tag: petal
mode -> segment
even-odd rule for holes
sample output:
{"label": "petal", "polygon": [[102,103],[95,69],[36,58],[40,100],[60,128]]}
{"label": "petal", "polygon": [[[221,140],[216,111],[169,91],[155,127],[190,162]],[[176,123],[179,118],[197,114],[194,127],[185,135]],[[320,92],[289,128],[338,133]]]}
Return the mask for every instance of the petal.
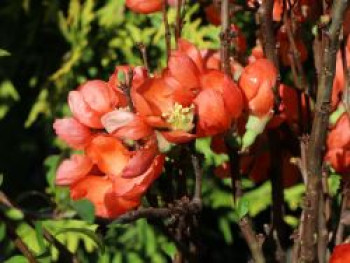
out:
{"label": "petal", "polygon": [[335,247],[331,256],[330,259],[329,263],[343,263],[350,262],[350,244],[349,244],[346,243],[335,246]]}
{"label": "petal", "polygon": [[131,112],[120,110],[115,110],[104,115],[101,119],[102,123],[107,131],[109,133],[121,139],[125,139],[138,140],[147,137],[151,135],[153,131],[150,126],[146,124],[140,116],[138,116]]}
{"label": "petal", "polygon": [[179,39],[178,42],[178,50],[187,54],[187,56],[191,58],[194,63],[195,63],[197,67],[200,72],[203,72],[204,68],[203,67],[203,60],[200,52],[193,44],[188,41],[184,39]]}
{"label": "petal", "polygon": [[73,185],[70,188],[70,194],[72,199],[74,200],[87,199],[92,202],[95,208],[95,214],[100,217],[109,218],[115,215],[115,210],[118,207],[112,207],[106,203],[106,198],[111,192],[113,184],[111,180],[106,177],[91,175],[84,177],[84,179]]}
{"label": "petal", "polygon": [[162,7],[162,0],[126,0],[125,5],[126,3],[126,6],[136,13],[147,14],[155,12],[160,11]]}
{"label": "petal", "polygon": [[260,117],[264,116],[268,114],[272,111],[274,102],[274,97],[272,89],[270,82],[266,81],[265,82],[264,81],[259,89],[258,93],[249,103],[249,108],[253,114]]}
{"label": "petal", "polygon": [[[165,84],[164,79],[158,77],[149,81],[138,88],[138,93],[143,96],[143,99],[147,102],[147,106],[145,105],[134,105],[139,108],[137,108],[141,115],[145,115],[148,113],[150,108],[151,114],[149,115],[160,115],[163,113],[168,112],[172,109],[174,102],[173,94],[173,90],[171,86]],[[143,100],[142,104],[146,103]],[[137,102],[140,103],[140,101]]]}
{"label": "petal", "polygon": [[223,88],[223,96],[225,105],[232,118],[238,118],[241,114],[243,110],[244,106],[243,96],[241,91],[233,81],[231,80],[226,76],[225,77]]}
{"label": "petal", "polygon": [[79,91],[80,91],[85,101],[90,107],[90,108],[99,113],[105,113],[111,110],[117,103],[117,98],[115,94],[108,86],[106,82],[99,80],[91,80],[79,87]]}
{"label": "petal", "polygon": [[53,125],[54,130],[58,137],[64,141],[70,146],[77,149],[83,149],[90,141],[92,137],[92,134],[89,128],[83,125],[78,121],[74,118],[65,118],[61,119],[56,119]]}
{"label": "petal", "polygon": [[118,139],[113,137],[109,136],[98,135],[93,139],[89,145],[86,150],[87,154],[99,168],[103,172],[114,177],[120,176],[123,170],[129,161],[130,157],[130,153]]}
{"label": "petal", "polygon": [[131,178],[118,177],[114,179],[114,184],[113,191],[116,195],[125,197],[126,198],[133,199],[139,197],[147,190],[152,182],[159,177],[160,173],[161,174],[165,159],[165,155],[159,155],[154,158],[152,163],[144,173],[138,176]]}
{"label": "petal", "polygon": [[348,115],[344,112],[343,114],[338,120],[335,126],[329,133],[327,139],[327,147],[330,149],[342,148],[349,147],[350,145],[350,121]]}
{"label": "petal", "polygon": [[173,51],[170,57],[168,65],[170,73],[181,85],[192,90],[195,90],[199,88],[199,84],[200,84],[198,76],[200,75],[200,71],[193,60],[189,57],[186,53],[178,51]]}
{"label": "petal", "polygon": [[68,103],[74,117],[80,122],[85,125],[89,127],[98,129],[103,127],[100,120],[100,114],[93,110],[91,108],[85,101],[82,95],[79,91],[70,91],[68,97]]}
{"label": "petal", "polygon": [[67,185],[71,185],[75,183],[85,177],[92,168],[93,164],[90,159],[86,156],[85,155],[81,155],[73,154],[70,159],[67,159],[62,162],[58,168],[56,175],[56,184],[59,185],[63,186]]}
{"label": "petal", "polygon": [[108,212],[108,218],[115,218],[139,206],[141,202],[141,196],[137,196],[132,199],[121,196],[116,195],[112,190],[105,195],[105,204],[107,208]]}
{"label": "petal", "polygon": [[230,126],[230,117],[228,113],[225,108],[224,101],[222,96],[219,92],[212,89],[208,89],[201,91],[194,101],[195,105],[196,105],[199,119],[198,127],[201,135],[205,136],[210,135],[214,135],[226,131]]}
{"label": "petal", "polygon": [[232,118],[238,118],[243,110],[243,97],[242,93],[235,83],[231,79],[221,72],[217,70],[210,70],[205,74],[203,74],[201,78],[202,88],[205,89],[212,89],[217,91],[224,96],[223,97],[226,109],[230,113]]}
{"label": "petal", "polygon": [[167,141],[171,142],[176,144],[187,143],[195,139],[196,137],[196,135],[184,131],[178,130],[174,131],[162,132],[161,133]]}
{"label": "petal", "polygon": [[126,167],[124,169],[122,175],[122,177],[126,178],[130,178],[138,176],[145,172],[150,166],[152,164],[153,160],[158,153],[159,153],[157,143],[158,142],[154,139],[150,139],[142,148],[136,151],[134,155],[130,160]]}
{"label": "petal", "polygon": [[172,95],[174,102],[176,102],[186,107],[190,106],[192,103],[196,95],[196,91],[190,89],[185,86],[181,85],[175,78],[170,75],[168,71],[166,71],[163,75],[164,83],[171,91],[172,89]]}
{"label": "petal", "polygon": [[207,69],[211,69],[220,70],[220,53],[216,50],[201,50],[201,54],[203,58],[205,67]]}

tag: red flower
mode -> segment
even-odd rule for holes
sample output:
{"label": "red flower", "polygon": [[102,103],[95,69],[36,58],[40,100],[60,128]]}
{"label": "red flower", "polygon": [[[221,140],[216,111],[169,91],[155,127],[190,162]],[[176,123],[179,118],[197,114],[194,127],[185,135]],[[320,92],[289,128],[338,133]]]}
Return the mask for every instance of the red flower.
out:
{"label": "red flower", "polygon": [[329,133],[327,139],[327,146],[328,150],[325,156],[325,160],[329,162],[336,171],[340,173],[348,173],[350,170],[350,121],[348,115],[344,113],[339,119],[336,124]]}
{"label": "red flower", "polygon": [[92,137],[92,134],[89,128],[82,124],[74,118],[64,118],[62,119],[56,119],[53,125],[53,127],[57,135],[70,146],[77,149],[81,149],[85,148],[90,141]]}
{"label": "red flower", "polygon": [[116,106],[118,102],[118,98],[114,92],[109,88],[106,82],[99,80],[92,80],[94,81],[89,81],[79,87],[77,91],[70,91],[68,96],[68,100],[69,106],[72,112],[74,117],[81,123],[91,128],[103,128],[102,124],[100,120],[101,116],[106,113],[112,110]]}
{"label": "red flower", "polygon": [[239,81],[239,85],[242,89],[245,95],[246,102],[252,114],[259,116],[264,116],[268,114],[272,111],[273,106],[274,98],[272,89],[276,82],[277,78],[277,71],[273,64],[269,60],[265,59],[259,59],[252,63],[247,66],[242,73]]}
{"label": "red flower", "polygon": [[133,11],[137,13],[147,14],[159,11],[162,9],[162,4],[163,0],[126,0],[125,5]]}
{"label": "red flower", "polygon": [[85,198],[91,201],[95,205],[97,215],[103,217],[116,217],[125,212],[139,205],[141,197],[155,179],[161,174],[165,156],[160,154],[155,140],[151,138],[146,144],[136,151],[130,151],[116,138],[106,135],[96,135],[92,140],[86,150],[86,155],[73,155],[70,160],[65,160],[60,166],[57,172],[56,183],[59,185],[69,185],[71,192],[71,197],[75,200]]}
{"label": "red flower", "polygon": [[350,262],[350,244],[342,244],[335,246],[335,247],[331,256],[330,259],[329,263],[345,263]]}

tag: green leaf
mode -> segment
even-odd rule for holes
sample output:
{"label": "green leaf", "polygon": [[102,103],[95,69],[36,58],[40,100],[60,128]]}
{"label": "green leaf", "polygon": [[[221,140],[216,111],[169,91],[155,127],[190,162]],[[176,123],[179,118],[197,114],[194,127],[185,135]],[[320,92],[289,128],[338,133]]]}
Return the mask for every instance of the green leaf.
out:
{"label": "green leaf", "polygon": [[346,110],[343,104],[339,104],[339,105],[335,111],[330,115],[329,119],[329,123],[330,125],[334,125],[336,124],[338,120]]}
{"label": "green leaf", "polygon": [[88,229],[82,228],[65,228],[58,231],[55,233],[55,237],[56,236],[64,234],[71,234],[73,233],[74,235],[78,234],[85,235],[85,236],[90,238],[102,251],[103,253],[104,249],[104,245],[102,241],[98,235],[93,231]]}
{"label": "green leaf", "polygon": [[0,48],[0,57],[9,56],[11,56],[10,52],[9,52],[6,50]]}
{"label": "green leaf", "polygon": [[177,250],[176,246],[172,243],[170,243],[162,242],[161,245],[161,249],[172,259],[174,258]]}
{"label": "green leaf", "polygon": [[196,139],[195,143],[195,147],[196,151],[203,154],[205,158],[205,165],[208,166],[215,165],[213,166],[218,166],[229,160],[229,158],[227,154],[218,154],[211,150],[211,142],[212,138],[210,137],[204,137],[206,138],[202,138]]}
{"label": "green leaf", "polygon": [[29,262],[27,258],[23,256],[14,256],[4,262],[5,263],[27,263]]}
{"label": "green leaf", "polygon": [[22,220],[24,217],[24,215],[22,211],[16,208],[8,208],[5,213],[5,214],[9,219],[17,221]]}
{"label": "green leaf", "polygon": [[[80,220],[46,220],[41,222],[43,227],[50,233],[57,238],[58,241],[65,245],[72,253],[76,253],[79,243],[82,242],[85,246],[86,252],[91,252],[98,247],[103,248],[103,244],[99,237],[95,234],[96,228],[97,230],[97,225],[92,225]],[[40,247],[36,231],[32,227],[25,223],[21,223],[17,228],[16,231],[21,238],[31,249],[38,256],[42,251]],[[57,260],[59,251],[55,247],[51,246],[50,253],[53,260]],[[46,246],[49,244],[44,240]]]}
{"label": "green leaf", "polygon": [[290,215],[286,215],[285,217],[284,215],[284,221],[289,225],[294,228],[296,228],[297,227],[299,223],[299,219],[296,217]]}
{"label": "green leaf", "polygon": [[331,196],[335,196],[340,188],[341,182],[341,176],[337,174],[331,174],[328,179],[328,182],[330,194]]}
{"label": "green leaf", "polygon": [[236,212],[238,216],[239,219],[241,219],[247,215],[249,211],[249,203],[247,199],[239,199],[238,202]]}
{"label": "green leaf", "polygon": [[232,233],[230,223],[227,219],[222,217],[222,218],[219,219],[219,228],[224,237],[225,240],[227,244],[231,244],[233,241]]}
{"label": "green leaf", "polygon": [[38,241],[38,244],[42,252],[43,251],[46,249],[46,248],[43,236],[44,236],[43,232],[42,223],[41,221],[36,221],[35,224],[35,229],[36,237]]}
{"label": "green leaf", "polygon": [[271,184],[270,182],[266,182],[257,188],[250,191],[248,191],[244,194],[240,200],[248,201],[249,215],[253,217],[269,207],[270,206],[272,202],[271,195]]}
{"label": "green leaf", "polygon": [[8,80],[5,80],[0,83],[0,120],[5,117],[8,112],[13,104],[18,101],[19,101],[20,98],[18,93],[12,82]]}
{"label": "green leaf", "polygon": [[95,209],[94,205],[90,201],[86,199],[81,199],[83,200],[73,201],[72,203],[72,207],[76,210],[78,214],[81,218],[89,223],[93,223],[95,218]]}
{"label": "green leaf", "polygon": [[299,207],[301,206],[302,199],[304,195],[305,191],[305,185],[303,184],[299,184],[284,190],[284,197],[286,202],[290,208],[291,210],[295,210]]}
{"label": "green leaf", "polygon": [[45,158],[44,165],[47,171],[46,174],[46,179],[50,187],[51,188],[55,188],[55,183],[56,171],[59,164],[61,160],[61,157],[58,155],[52,155]]}
{"label": "green leaf", "polygon": [[6,236],[6,224],[4,222],[0,222],[0,242],[3,241]]}
{"label": "green leaf", "polygon": [[0,177],[0,187],[1,187],[4,181],[4,176],[1,172]]}

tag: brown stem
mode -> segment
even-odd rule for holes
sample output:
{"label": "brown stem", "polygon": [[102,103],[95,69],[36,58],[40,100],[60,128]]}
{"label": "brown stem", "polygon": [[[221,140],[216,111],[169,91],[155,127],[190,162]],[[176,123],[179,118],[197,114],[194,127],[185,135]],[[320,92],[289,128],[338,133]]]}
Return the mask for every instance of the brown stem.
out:
{"label": "brown stem", "polygon": [[293,65],[294,64],[297,71],[297,76],[300,76],[298,82],[295,82],[296,86],[299,89],[303,91],[307,91],[307,86],[306,79],[304,71],[301,60],[300,53],[297,48],[293,34],[290,23],[290,18],[287,17],[288,12],[285,12],[284,17],[283,17],[287,35],[290,44],[290,48],[292,57],[291,61]]}
{"label": "brown stem", "polygon": [[336,58],[336,54],[339,44],[339,34],[348,1],[344,0],[334,1],[332,12],[332,22],[327,33],[326,45],[324,51],[324,55],[322,65],[322,73],[320,77],[314,118],[307,155],[307,176],[308,174],[304,207],[305,218],[304,223],[304,230],[301,237],[301,260],[305,262],[317,262],[317,247],[318,241],[317,232],[320,218],[318,218],[319,208],[319,198],[322,198],[321,175],[322,177],[322,164],[324,148],[327,132],[328,123],[330,111],[330,103]]}
{"label": "brown stem", "polygon": [[269,172],[271,176],[272,192],[272,218],[273,238],[278,248],[275,252],[275,257],[278,262],[284,262],[283,258],[285,257],[283,247],[284,249],[287,245],[286,241],[287,231],[286,225],[284,221],[284,198],[283,189],[282,166],[281,168],[282,160],[282,153],[280,149],[280,145],[281,141],[279,137],[279,132],[272,130],[268,134],[270,151],[272,158],[271,166]]}
{"label": "brown stem", "polygon": [[150,70],[148,60],[146,47],[144,43],[140,43],[139,42],[138,47],[140,50],[142,57],[144,66],[146,69],[148,74],[150,74]]}
{"label": "brown stem", "polygon": [[131,96],[131,92],[133,77],[134,74],[133,69],[129,69],[129,70],[125,76],[125,83],[121,83],[120,86],[121,90],[122,90],[126,97],[129,108],[131,112],[135,112],[135,109],[132,100]]}
{"label": "brown stem", "polygon": [[345,85],[343,93],[343,102],[345,106],[347,112],[350,118],[350,72],[347,61],[348,52],[347,51],[347,39],[345,38],[343,38],[343,40],[341,44],[341,50],[343,66],[344,81]]}
{"label": "brown stem", "polygon": [[182,26],[183,21],[182,20],[182,16],[181,12],[182,6],[182,1],[184,0],[177,0],[176,3],[176,16],[175,33],[175,41],[177,46],[178,42],[178,41],[181,36]]}
{"label": "brown stem", "polygon": [[[279,82],[280,78],[279,73],[279,63],[277,54],[276,41],[274,32],[273,15],[273,10],[274,0],[263,0],[258,12],[260,20],[261,34],[264,52],[267,59],[269,59],[275,66],[278,71],[278,80],[276,84],[273,88],[274,95],[275,99],[275,106],[279,105],[280,101],[279,90]],[[278,107],[275,107],[276,112],[278,109]]]}
{"label": "brown stem", "polygon": [[167,12],[168,14],[168,5],[167,0],[163,0],[162,10],[163,16],[163,22],[165,30],[165,35],[166,51],[167,63],[169,58],[171,50],[171,34],[169,28],[168,17]]}
{"label": "brown stem", "polygon": [[263,43],[264,52],[267,58],[272,62],[278,70],[279,66],[278,59],[276,49],[276,41],[274,32],[274,28],[273,24],[272,15],[273,10],[274,0],[263,0],[258,12],[259,12],[260,16],[261,27],[261,31]]}
{"label": "brown stem", "polygon": [[230,15],[229,17],[230,11],[229,0],[222,0],[221,5],[221,31],[220,35],[221,43],[221,68],[224,73],[231,77],[232,76],[230,66],[230,41],[231,43],[230,34]]}
{"label": "brown stem", "polygon": [[342,195],[342,201],[340,214],[338,227],[337,229],[335,241],[335,244],[338,245],[342,243],[344,238],[344,232],[345,226],[343,222],[343,218],[345,214],[346,211],[349,194],[349,185],[347,184],[346,183]]}
{"label": "brown stem", "polygon": [[198,157],[194,154],[191,155],[192,161],[192,163],[195,175],[195,188],[194,195],[192,201],[201,204],[202,202],[201,196],[202,182],[202,169],[201,169],[199,164]]}
{"label": "brown stem", "polygon": [[254,231],[251,226],[251,224],[250,220],[246,217],[245,217],[240,220],[239,225],[241,231],[247,243],[252,254],[253,259],[255,263],[264,263],[265,261],[261,248],[257,239],[256,233]]}
{"label": "brown stem", "polygon": [[[261,244],[258,237],[253,229],[252,223],[248,216],[244,216],[244,217],[240,219],[238,225],[249,248],[255,263],[264,263],[265,261],[264,255],[263,253]],[[234,201],[237,207],[238,200],[243,196],[241,181],[241,175],[239,169],[239,155],[236,149],[230,146],[228,142],[226,144],[229,150],[229,155],[231,170],[231,174],[232,194]]]}
{"label": "brown stem", "polygon": [[161,208],[147,207],[149,208],[140,208],[122,215],[114,222],[124,224],[132,222],[141,218],[153,219],[158,218],[168,218],[173,216],[177,216],[189,214],[195,214],[201,211],[201,206],[196,202],[191,201],[187,200],[178,200],[173,204],[169,204],[169,207]]}
{"label": "brown stem", "polygon": [[23,241],[17,234],[13,224],[14,223],[10,221],[6,218],[1,215],[0,216],[1,221],[5,222],[6,227],[6,231],[8,235],[13,242],[13,243],[20,252],[27,258],[30,263],[36,263],[38,262],[33,254],[28,247]]}

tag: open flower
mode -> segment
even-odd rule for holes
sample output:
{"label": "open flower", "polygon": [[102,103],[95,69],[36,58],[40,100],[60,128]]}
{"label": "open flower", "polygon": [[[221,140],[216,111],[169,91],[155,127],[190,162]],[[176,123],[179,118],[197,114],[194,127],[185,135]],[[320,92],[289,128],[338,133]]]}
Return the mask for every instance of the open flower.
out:
{"label": "open flower", "polygon": [[276,83],[277,77],[277,71],[273,64],[269,60],[265,59],[259,59],[245,67],[240,77],[239,84],[245,96],[246,102],[249,108],[253,115],[260,117],[264,116],[270,113],[273,109],[274,97],[272,89]]}
{"label": "open flower", "polygon": [[86,150],[86,155],[74,155],[68,160],[62,162],[57,171],[56,184],[59,185],[69,186],[71,191],[71,197],[75,200],[85,198],[90,200],[95,206],[97,215],[103,217],[116,217],[125,212],[139,205],[142,196],[152,183],[161,173],[165,157],[159,153],[157,146],[156,141],[151,139],[136,151],[129,151],[120,140],[109,135],[96,135],[92,140]]}
{"label": "open flower", "polygon": [[[139,88],[133,88],[132,95],[133,101],[138,113],[146,119],[151,126],[163,129],[162,134],[168,141],[176,143],[182,143],[187,142],[197,136],[206,136],[224,132],[230,127],[232,119],[238,118],[241,113],[243,106],[243,101],[241,92],[232,80],[216,69],[208,70],[204,65],[202,55],[194,45],[182,39],[178,42],[179,48],[175,51],[173,51],[170,57],[168,67],[161,76],[155,77],[146,81]],[[195,136],[192,131],[195,126],[195,115],[197,115],[197,132]]]}

